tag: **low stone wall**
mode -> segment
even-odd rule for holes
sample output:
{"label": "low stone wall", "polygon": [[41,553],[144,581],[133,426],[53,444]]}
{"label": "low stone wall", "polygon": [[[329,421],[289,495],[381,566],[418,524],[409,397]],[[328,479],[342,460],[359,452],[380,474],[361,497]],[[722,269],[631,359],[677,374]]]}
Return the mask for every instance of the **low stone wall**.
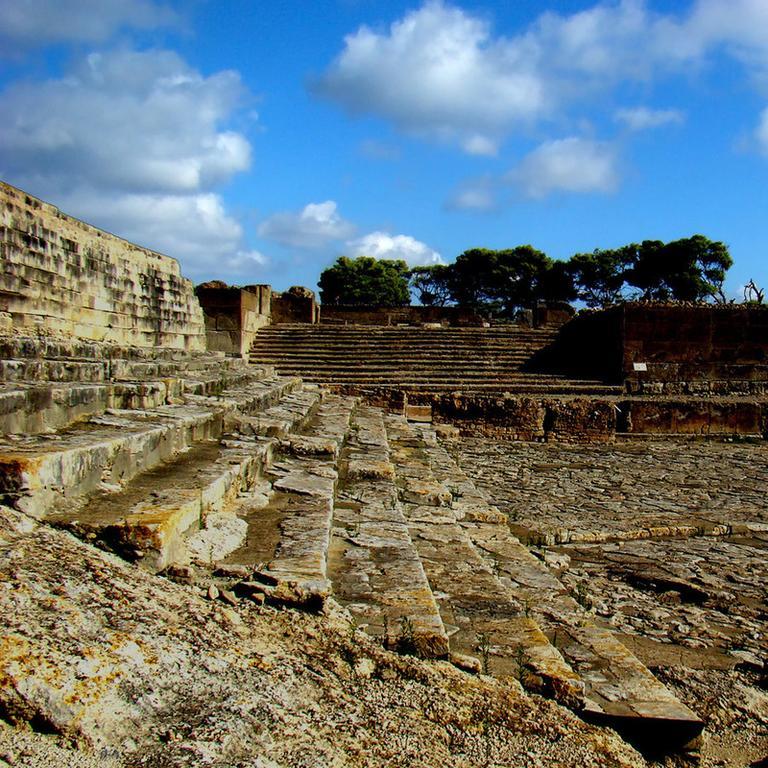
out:
{"label": "low stone wall", "polygon": [[450,326],[481,326],[484,319],[473,310],[456,307],[436,307],[416,306],[394,307],[336,306],[323,305],[321,309],[320,323],[368,325],[377,326],[404,325],[420,325],[426,323],[437,323]]}
{"label": "low stone wall", "polygon": [[0,310],[6,313],[5,331],[10,317],[13,329],[31,333],[41,332],[91,340],[145,347],[168,347],[192,351],[205,349],[205,331],[202,311],[194,295],[191,282],[182,277],[176,260],[133,244],[64,214],[55,207],[0,181],[0,256],[4,265],[0,280]]}
{"label": "low stone wall", "polygon": [[319,322],[320,314],[320,308],[315,299],[314,293],[307,289],[299,287],[293,287],[282,293],[273,293],[271,300],[271,316],[273,324],[296,323],[304,323],[313,324]]}
{"label": "low stone wall", "polygon": [[608,382],[624,382],[630,394],[661,395],[719,396],[736,395],[763,396],[768,393],[768,307],[748,305],[699,306],[629,303],[602,311],[582,313],[562,327],[556,341],[532,360],[531,367],[586,378],[599,378]]}
{"label": "low stone wall", "polygon": [[557,338],[553,343],[538,353],[531,360],[529,366],[532,370],[549,371],[585,379],[598,379],[611,383],[620,383],[624,380],[623,365],[623,307],[616,307],[604,311],[581,313],[561,327]]}
{"label": "low stone wall", "polygon": [[195,291],[205,314],[207,348],[212,351],[219,351],[240,356],[247,356],[255,335],[258,330],[271,322],[271,288],[267,285],[252,285],[241,288],[231,287],[208,287],[201,284]]}
{"label": "low stone wall", "polygon": [[407,393],[372,389],[360,392],[366,400],[399,412],[419,414],[418,420],[430,420],[436,424],[450,424],[459,428],[463,435],[513,440],[599,443],[613,442],[618,435],[679,435],[705,437],[768,437],[768,402],[759,400],[686,398],[658,400],[638,398],[625,399],[592,397],[546,397],[503,395],[486,395],[474,393]]}
{"label": "low stone wall", "polygon": [[598,398],[548,398],[529,396],[484,395],[467,393],[468,394],[428,395],[412,394],[408,396],[408,404],[431,404],[433,422],[453,424],[465,435],[482,435],[497,438],[532,441],[608,442],[614,440],[617,429],[617,412],[612,402]]}

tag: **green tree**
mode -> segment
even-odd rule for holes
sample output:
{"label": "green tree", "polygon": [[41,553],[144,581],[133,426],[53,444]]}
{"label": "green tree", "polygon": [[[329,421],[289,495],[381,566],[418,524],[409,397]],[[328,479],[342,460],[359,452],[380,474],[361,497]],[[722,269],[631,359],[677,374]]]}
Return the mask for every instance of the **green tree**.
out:
{"label": "green tree", "polygon": [[343,256],[338,258],[333,265],[322,272],[318,283],[322,303],[329,305],[361,305],[388,307],[408,305],[410,301],[409,284],[408,280],[409,272],[407,264],[401,260],[386,260],[363,256],[353,259]]}
{"label": "green tree", "polygon": [[628,270],[634,265],[638,246],[630,245],[615,249],[596,249],[591,253],[576,253],[567,263],[568,269],[573,279],[576,290],[576,297],[586,303],[588,307],[602,307],[621,301]]}
{"label": "green tree", "polygon": [[511,317],[520,309],[532,307],[539,299],[568,301],[575,297],[572,279],[563,263],[553,261],[542,252],[529,245],[522,245],[511,249],[493,250],[479,248],[467,250],[459,256],[452,267],[449,284],[452,297],[459,305],[486,309],[496,315]]}
{"label": "green tree", "polygon": [[638,247],[634,265],[627,272],[627,283],[640,289],[644,300],[677,301],[699,301],[711,298],[724,302],[722,287],[726,273],[733,263],[727,247],[724,243],[710,240],[704,236],[699,234],[665,244],[659,241],[645,241]]}
{"label": "green tree", "polygon": [[444,306],[453,301],[451,286],[453,265],[435,264],[437,265],[419,266],[411,269],[411,288],[417,292],[420,303],[426,306]]}

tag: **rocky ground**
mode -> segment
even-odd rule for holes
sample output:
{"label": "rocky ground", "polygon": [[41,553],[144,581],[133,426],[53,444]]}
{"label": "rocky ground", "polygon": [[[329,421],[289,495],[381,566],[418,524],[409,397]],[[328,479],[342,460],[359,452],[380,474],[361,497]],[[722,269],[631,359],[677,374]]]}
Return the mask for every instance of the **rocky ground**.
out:
{"label": "rocky ground", "polygon": [[208,590],[206,584],[179,584],[146,573],[46,525],[36,524],[7,508],[0,508],[0,710],[5,721],[0,728],[0,762],[16,766],[148,766],[204,766],[265,768],[339,766],[644,766],[645,760],[611,731],[592,727],[550,701],[526,694],[514,683],[502,684],[486,676],[469,674],[442,662],[429,662],[388,652],[350,623],[348,615],[331,601],[320,614],[271,607]]}
{"label": "rocky ground", "polygon": [[768,759],[768,504],[765,494],[768,478],[768,451],[764,444],[635,442],[612,446],[503,443],[466,439],[452,449],[461,466],[509,516],[514,528],[602,623],[618,632],[622,641],[707,723],[701,762],[702,766],[747,766]]}

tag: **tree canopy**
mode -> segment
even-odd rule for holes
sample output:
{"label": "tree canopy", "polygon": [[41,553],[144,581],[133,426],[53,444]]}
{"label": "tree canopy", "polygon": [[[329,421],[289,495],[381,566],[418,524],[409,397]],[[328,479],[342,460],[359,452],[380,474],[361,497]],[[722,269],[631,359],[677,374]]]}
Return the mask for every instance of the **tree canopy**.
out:
{"label": "tree canopy", "polygon": [[453,263],[416,267],[410,270],[404,261],[380,260],[364,256],[353,259],[341,257],[321,274],[319,282],[321,302],[333,305],[370,305],[388,307],[408,305],[412,291],[424,306],[456,305],[475,309],[497,317],[512,317],[522,309],[532,308],[539,301],[555,302],[581,300],[589,307],[602,307],[628,299],[651,301],[725,301],[722,288],[727,271],[733,264],[726,244],[697,235],[669,242],[647,240],[611,249],[597,249],[589,253],[576,253],[567,261],[555,261],[529,244],[501,250],[474,248],[462,252]]}
{"label": "tree canopy", "polygon": [[726,273],[733,263],[726,245],[698,234],[667,243],[656,240],[647,240],[611,250],[596,250],[590,254],[575,254],[567,263],[573,277],[579,298],[589,306],[604,306],[628,298],[637,298],[648,301],[700,301],[710,299],[724,301],[722,288]]}
{"label": "tree canopy", "polygon": [[321,302],[328,305],[349,305],[390,307],[408,305],[410,301],[409,278],[409,270],[405,261],[386,260],[363,256],[352,259],[341,255],[333,265],[322,272],[318,283]]}
{"label": "tree canopy", "polygon": [[497,250],[474,248],[461,253],[453,264],[417,268],[412,271],[412,286],[424,305],[438,305],[453,304],[482,310],[496,316],[511,317],[521,309],[531,307],[539,300],[566,301],[576,298],[573,280],[564,263],[554,261],[531,245],[522,245],[511,249]]}

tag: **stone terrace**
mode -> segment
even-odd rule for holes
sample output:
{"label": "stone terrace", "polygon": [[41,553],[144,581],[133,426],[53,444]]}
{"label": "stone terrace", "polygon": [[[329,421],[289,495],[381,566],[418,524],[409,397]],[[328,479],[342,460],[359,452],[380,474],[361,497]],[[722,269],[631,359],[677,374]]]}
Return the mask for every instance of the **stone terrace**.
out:
{"label": "stone terrace", "polygon": [[500,392],[534,394],[615,394],[621,391],[598,380],[576,379],[529,370],[531,358],[555,339],[556,330],[505,326],[489,328],[463,328],[445,327],[281,324],[260,329],[251,348],[251,363],[272,365],[283,375],[301,375],[308,380],[348,391],[393,390],[400,392]]}
{"label": "stone terrace", "polygon": [[159,351],[153,356],[121,348],[10,337],[0,343],[7,356],[0,368],[16,379],[43,368],[57,381],[6,381],[3,401],[7,430],[0,449],[0,490],[2,502],[125,558],[141,568],[185,581],[211,584],[210,597],[231,602],[244,599],[318,608],[332,595],[348,608],[358,624],[391,648],[428,657],[449,658],[464,670],[511,678],[596,720],[614,725],[643,740],[662,737],[669,746],[682,746],[702,729],[699,718],[660,683],[611,630],[597,624],[552,572],[511,534],[506,518],[458,467],[430,430],[344,395],[330,393],[273,369],[211,354],[188,355]]}
{"label": "stone terrace", "polygon": [[649,667],[664,669],[664,675],[709,722],[710,754],[722,754],[722,765],[747,765],[768,752],[766,678],[768,599],[768,505],[764,496],[768,475],[768,449],[763,441],[750,443],[686,441],[677,443],[649,441],[611,446],[540,445],[468,439],[451,443],[449,450],[465,471],[509,517],[511,531],[534,546],[532,550],[602,626],[609,629]]}

